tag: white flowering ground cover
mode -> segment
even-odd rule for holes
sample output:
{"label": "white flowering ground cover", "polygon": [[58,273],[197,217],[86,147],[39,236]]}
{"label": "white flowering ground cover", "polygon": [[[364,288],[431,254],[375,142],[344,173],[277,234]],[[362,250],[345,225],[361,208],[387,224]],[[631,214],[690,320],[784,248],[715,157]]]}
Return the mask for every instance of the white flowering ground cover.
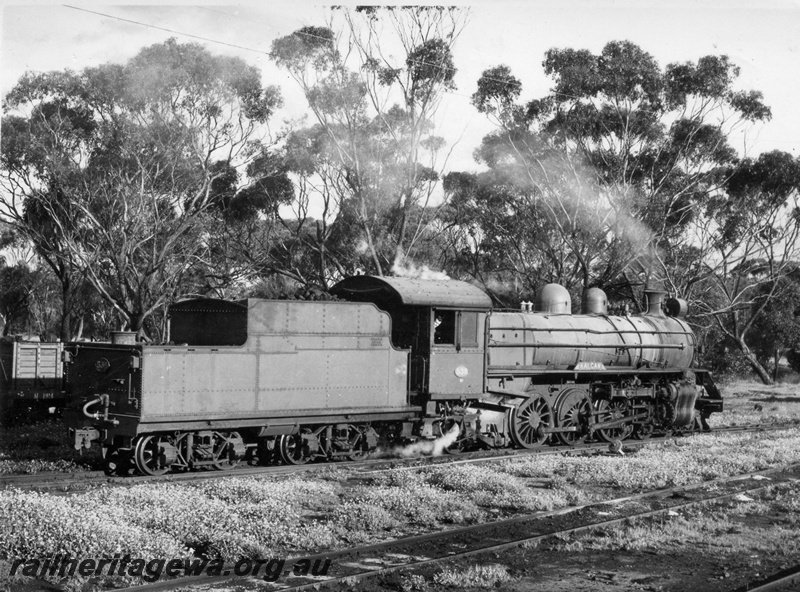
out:
{"label": "white flowering ground cover", "polygon": [[[354,481],[343,464],[318,475],[300,478],[234,477],[194,484],[160,483],[120,487],[104,486],[86,493],[64,496],[11,490],[0,492],[0,590],[14,590],[19,580],[5,576],[15,558],[41,558],[56,555],[97,558],[128,554],[144,560],[198,556],[234,561],[243,558],[267,558],[344,547],[456,525],[469,524],[520,513],[553,509],[626,495],[630,492],[697,482],[800,461],[800,429],[793,428],[770,433],[752,434],[696,434],[670,442],[654,442],[636,453],[612,456],[580,457],[547,455],[480,465],[441,466],[382,473],[370,482]],[[785,421],[800,407],[795,401],[773,401],[760,393],[761,403],[731,397],[741,413],[771,413]],[[77,577],[61,584],[74,590],[109,584],[132,584],[136,581],[86,582]],[[452,585],[453,573],[433,583]]]}
{"label": "white flowering ground cover", "polygon": [[655,443],[634,455],[592,457],[544,456],[487,465],[442,466],[384,473],[371,482],[348,487],[345,471],[332,472],[325,478],[296,478],[280,480],[258,477],[235,477],[189,485],[165,483],[103,488],[67,497],[20,491],[0,491],[0,552],[6,563],[17,557],[45,557],[58,554],[96,558],[126,553],[139,558],[178,558],[199,555],[231,561],[243,558],[284,556],[298,552],[335,548],[458,524],[476,523],[495,516],[558,508],[616,496],[623,492],[696,482],[800,461],[800,431],[787,430],[768,434],[694,435],[673,443]]}

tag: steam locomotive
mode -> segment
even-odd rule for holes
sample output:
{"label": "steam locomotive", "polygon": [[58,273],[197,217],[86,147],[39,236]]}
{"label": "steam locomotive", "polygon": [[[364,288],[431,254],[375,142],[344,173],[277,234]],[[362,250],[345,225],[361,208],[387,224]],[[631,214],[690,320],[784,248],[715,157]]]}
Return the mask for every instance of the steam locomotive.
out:
{"label": "steam locomotive", "polygon": [[517,312],[492,311],[490,297],[469,283],[355,275],[332,287],[335,301],[220,300],[201,298],[180,301],[170,308],[170,345],[145,345],[123,337],[115,343],[66,343],[64,377],[70,407],[64,413],[77,449],[101,445],[107,472],[121,474],[136,470],[147,475],[200,468],[229,469],[244,459],[252,463],[278,458],[287,463],[360,458],[381,446],[454,434],[447,442],[449,452],[513,446],[531,449],[554,441],[573,446],[590,438],[616,443],[628,437],[644,439],[655,433],[704,427],[709,414],[722,410],[722,399],[708,372],[692,367],[696,339],[684,319],[686,304],[655,290],[647,291],[648,312],[641,315],[608,315],[606,297],[600,289],[588,290],[581,314],[573,314],[568,291],[551,283]]}

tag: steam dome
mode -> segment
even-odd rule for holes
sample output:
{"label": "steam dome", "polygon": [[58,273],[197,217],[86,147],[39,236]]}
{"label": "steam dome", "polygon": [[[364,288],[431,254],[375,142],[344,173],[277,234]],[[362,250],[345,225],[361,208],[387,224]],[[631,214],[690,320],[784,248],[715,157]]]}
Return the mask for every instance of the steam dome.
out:
{"label": "steam dome", "polygon": [[556,284],[546,284],[538,293],[535,300],[535,308],[536,312],[555,314],[571,314],[571,298],[567,289],[560,285]]}
{"label": "steam dome", "polygon": [[606,294],[601,288],[593,287],[585,291],[582,301],[582,312],[585,314],[593,314],[608,315],[608,302]]}

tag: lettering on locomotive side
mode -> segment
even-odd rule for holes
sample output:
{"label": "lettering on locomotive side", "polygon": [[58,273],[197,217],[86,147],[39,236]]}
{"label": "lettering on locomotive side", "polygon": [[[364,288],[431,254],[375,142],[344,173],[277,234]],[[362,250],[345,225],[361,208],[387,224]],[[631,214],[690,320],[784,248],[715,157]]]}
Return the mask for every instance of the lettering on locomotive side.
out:
{"label": "lettering on locomotive side", "polygon": [[599,362],[581,362],[575,365],[574,370],[579,371],[604,371],[607,369],[605,365]]}

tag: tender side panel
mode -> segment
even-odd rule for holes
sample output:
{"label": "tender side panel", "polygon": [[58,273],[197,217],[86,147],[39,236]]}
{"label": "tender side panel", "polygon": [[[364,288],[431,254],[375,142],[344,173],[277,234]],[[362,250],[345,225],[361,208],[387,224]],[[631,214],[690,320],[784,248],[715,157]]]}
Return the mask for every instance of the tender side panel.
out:
{"label": "tender side panel", "polygon": [[169,348],[145,347],[144,352],[142,397],[142,414],[143,420],[150,415],[205,415],[211,412],[225,412],[233,414],[255,410],[255,357],[252,353],[227,349],[199,347],[193,348]]}
{"label": "tender side panel", "polygon": [[390,317],[370,304],[321,302],[250,301],[248,341],[242,348],[228,347],[146,347],[143,368],[142,422],[178,419],[237,417],[256,417],[318,411],[324,413],[395,410],[407,407],[407,352],[395,350],[390,344]]}

